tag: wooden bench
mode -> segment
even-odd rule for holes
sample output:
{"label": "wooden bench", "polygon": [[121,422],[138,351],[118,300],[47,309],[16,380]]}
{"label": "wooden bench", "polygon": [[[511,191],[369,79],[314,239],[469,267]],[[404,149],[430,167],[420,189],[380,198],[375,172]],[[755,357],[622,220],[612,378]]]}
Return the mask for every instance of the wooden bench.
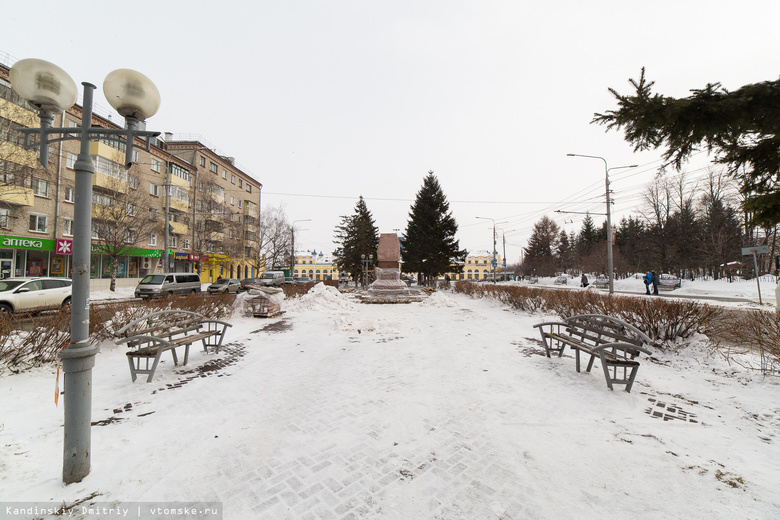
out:
{"label": "wooden bench", "polygon": [[146,382],[151,382],[163,352],[170,349],[175,366],[179,364],[176,348],[185,347],[183,366],[188,362],[190,344],[201,340],[206,353],[210,347],[219,352],[226,329],[232,325],[224,321],[212,320],[194,312],[181,310],[165,310],[146,315],[129,323],[117,331],[115,335],[120,338],[115,344],[125,344],[132,349],[127,354],[132,380],[136,380],[138,374],[149,374]]}
{"label": "wooden bench", "polygon": [[651,344],[651,340],[637,328],[616,318],[597,314],[574,316],[559,322],[545,322],[534,325],[540,332],[545,348],[547,357],[551,357],[551,352],[557,352],[560,358],[567,345],[576,351],[576,370],[580,373],[580,352],[590,356],[586,371],[590,372],[595,359],[599,357],[609,390],[613,388],[613,384],[624,384],[626,393],[630,391],[637,374],[639,363],[635,358],[642,353],[649,354],[653,353],[645,346]]}

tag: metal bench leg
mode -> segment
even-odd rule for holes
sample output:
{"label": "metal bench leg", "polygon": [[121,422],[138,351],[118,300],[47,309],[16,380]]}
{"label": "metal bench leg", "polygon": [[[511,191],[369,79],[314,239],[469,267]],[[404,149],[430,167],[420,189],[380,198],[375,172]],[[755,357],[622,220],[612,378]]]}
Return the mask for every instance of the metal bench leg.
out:
{"label": "metal bench leg", "polygon": [[126,356],[128,360],[131,374],[132,382],[135,382],[137,378],[137,374],[133,358],[132,356]]}
{"label": "metal bench leg", "polygon": [[610,390],[613,390],[612,382],[612,378],[610,374],[609,367],[604,356],[603,357],[603,351],[600,358],[607,385]]}
{"label": "metal bench leg", "polygon": [[591,371],[595,358],[595,355],[591,355],[586,371],[589,372]]}
{"label": "metal bench leg", "polygon": [[171,351],[174,362],[175,365],[178,366],[178,359],[175,348],[171,348],[170,351]]}
{"label": "metal bench leg", "polygon": [[580,370],[580,350],[576,348],[574,349],[576,354],[575,356],[576,360],[576,370],[579,374]]}
{"label": "metal bench leg", "polygon": [[147,382],[152,382],[154,375],[155,372],[162,354],[163,349],[159,348],[156,355],[153,364],[149,372],[149,376],[148,377]]}
{"label": "metal bench leg", "polygon": [[625,391],[630,393],[635,378],[638,371],[639,366],[636,366],[632,368],[631,374],[628,380],[628,382],[626,386]]}

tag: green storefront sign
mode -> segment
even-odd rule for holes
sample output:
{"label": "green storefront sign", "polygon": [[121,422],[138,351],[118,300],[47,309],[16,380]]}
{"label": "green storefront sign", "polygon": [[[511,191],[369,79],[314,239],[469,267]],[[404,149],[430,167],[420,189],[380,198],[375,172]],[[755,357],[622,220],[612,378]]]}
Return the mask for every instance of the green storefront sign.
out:
{"label": "green storefront sign", "polygon": [[48,239],[41,239],[26,237],[2,236],[4,237],[0,237],[0,248],[26,249],[48,251],[54,251],[55,247],[55,241]]}
{"label": "green storefront sign", "polygon": [[[121,256],[138,257],[145,257],[160,258],[163,253],[159,250],[137,248],[128,248],[121,251]],[[104,246],[93,244],[91,248],[91,254],[108,254]],[[108,250],[113,250],[113,248],[109,246]]]}

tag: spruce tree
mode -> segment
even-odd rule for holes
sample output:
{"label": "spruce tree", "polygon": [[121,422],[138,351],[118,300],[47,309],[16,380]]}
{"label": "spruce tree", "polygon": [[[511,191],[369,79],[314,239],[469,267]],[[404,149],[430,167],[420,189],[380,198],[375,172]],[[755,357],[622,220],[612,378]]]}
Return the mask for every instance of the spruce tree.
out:
{"label": "spruce tree", "polygon": [[462,265],[467,251],[459,249],[458,241],[454,238],[457,231],[457,224],[449,209],[449,204],[433,171],[429,171],[411,209],[405,233],[402,252],[403,270],[407,272],[416,272],[420,274],[420,282],[427,279],[434,279],[445,273],[462,271]]}
{"label": "spruce tree", "polygon": [[629,80],[634,90],[631,95],[622,95],[612,88],[608,89],[618,102],[618,109],[595,114],[592,122],[606,126],[607,130],[616,129],[624,131],[626,141],[634,145],[635,150],[664,149],[663,157],[678,169],[695,153],[702,149],[714,153],[718,162],[727,166],[730,174],[740,181],[740,190],[744,196],[743,209],[751,213],[754,224],[772,225],[780,222],[780,135],[780,80],[768,81],[746,85],[733,91],[726,90],[718,83],[707,84],[703,89],[694,89],[689,97],[676,99],[651,92],[653,82],[646,79],[643,67],[639,80]]}
{"label": "spruce tree", "polygon": [[339,245],[334,253],[339,271],[348,273],[357,282],[361,275],[363,267],[362,255],[368,256],[372,255],[376,260],[379,237],[379,233],[372,216],[362,196],[360,196],[353,215],[341,216],[341,222],[335,229],[335,242]]}
{"label": "spruce tree", "polygon": [[599,232],[596,228],[592,217],[587,213],[583,220],[582,225],[577,242],[578,251],[581,257],[589,256],[595,244],[599,242],[601,236]]}
{"label": "spruce tree", "polygon": [[555,274],[556,263],[555,256],[558,250],[560,235],[560,230],[555,221],[544,215],[533,227],[532,233],[528,241],[528,245],[525,249],[525,259],[523,265],[524,269],[530,273],[539,276],[551,276]]}

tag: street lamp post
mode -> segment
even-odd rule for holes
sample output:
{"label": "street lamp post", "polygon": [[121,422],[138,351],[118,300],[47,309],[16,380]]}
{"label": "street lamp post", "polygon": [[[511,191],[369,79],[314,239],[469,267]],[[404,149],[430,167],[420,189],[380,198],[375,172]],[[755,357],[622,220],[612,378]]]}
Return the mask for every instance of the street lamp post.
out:
{"label": "street lamp post", "polygon": [[608,267],[609,293],[613,295],[614,291],[613,256],[612,237],[611,212],[610,189],[609,171],[614,169],[633,168],[639,165],[631,165],[609,168],[606,160],[602,157],[569,153],[566,156],[599,159],[604,162],[605,170],[606,211],[607,221],[607,245]]}
{"label": "street lamp post", "polygon": [[363,282],[364,290],[367,290],[368,283],[368,279],[369,267],[372,262],[373,264],[373,254],[369,254],[367,257],[365,254],[361,254],[361,257],[364,270]]}
{"label": "street lamp post", "polygon": [[290,273],[293,278],[294,276],[295,259],[294,236],[294,227],[295,223],[300,222],[308,222],[312,219],[303,219],[301,220],[294,220],[291,225],[291,271]]}
{"label": "street lamp post", "polygon": [[[41,128],[24,128],[26,150],[39,147],[41,163],[45,168],[48,164],[48,143],[68,140],[80,140],[80,151],[74,164],[75,180],[74,220],[72,266],[72,298],[69,345],[58,354],[63,363],[64,379],[64,426],[63,481],[68,484],[80,481],[90,473],[91,433],[92,370],[98,348],[89,342],[89,307],[92,191],[94,167],[90,154],[90,141],[101,138],[115,139],[126,138],[126,168],[131,166],[135,137],[156,137],[160,133],[136,130],[137,123],[155,114],[160,104],[159,90],[145,75],[126,69],[114,70],[105,79],[103,89],[107,100],[126,121],[126,129],[108,129],[92,127],[92,110],[94,85],[83,81],[82,123],[80,128],[51,128],[54,114],[69,109],[76,102],[76,85],[67,73],[55,65],[39,59],[24,59],[11,66],[10,79],[14,90],[38,110],[41,120]],[[40,135],[40,141],[32,143],[30,137]]]}
{"label": "street lamp post", "polygon": [[511,233],[517,230],[513,229],[508,231],[501,229],[499,229],[502,233],[503,258],[503,264],[504,270],[502,271],[505,276],[506,272],[506,241],[505,236],[507,232]]}
{"label": "street lamp post", "polygon": [[[492,261],[492,272],[493,282],[496,283],[495,271],[496,273],[496,262],[497,264],[496,257],[497,252],[496,249],[496,223],[494,219],[489,217],[475,217],[478,219],[485,219],[493,221],[493,238]],[[498,223],[501,224],[506,223],[506,221],[500,222]]]}

